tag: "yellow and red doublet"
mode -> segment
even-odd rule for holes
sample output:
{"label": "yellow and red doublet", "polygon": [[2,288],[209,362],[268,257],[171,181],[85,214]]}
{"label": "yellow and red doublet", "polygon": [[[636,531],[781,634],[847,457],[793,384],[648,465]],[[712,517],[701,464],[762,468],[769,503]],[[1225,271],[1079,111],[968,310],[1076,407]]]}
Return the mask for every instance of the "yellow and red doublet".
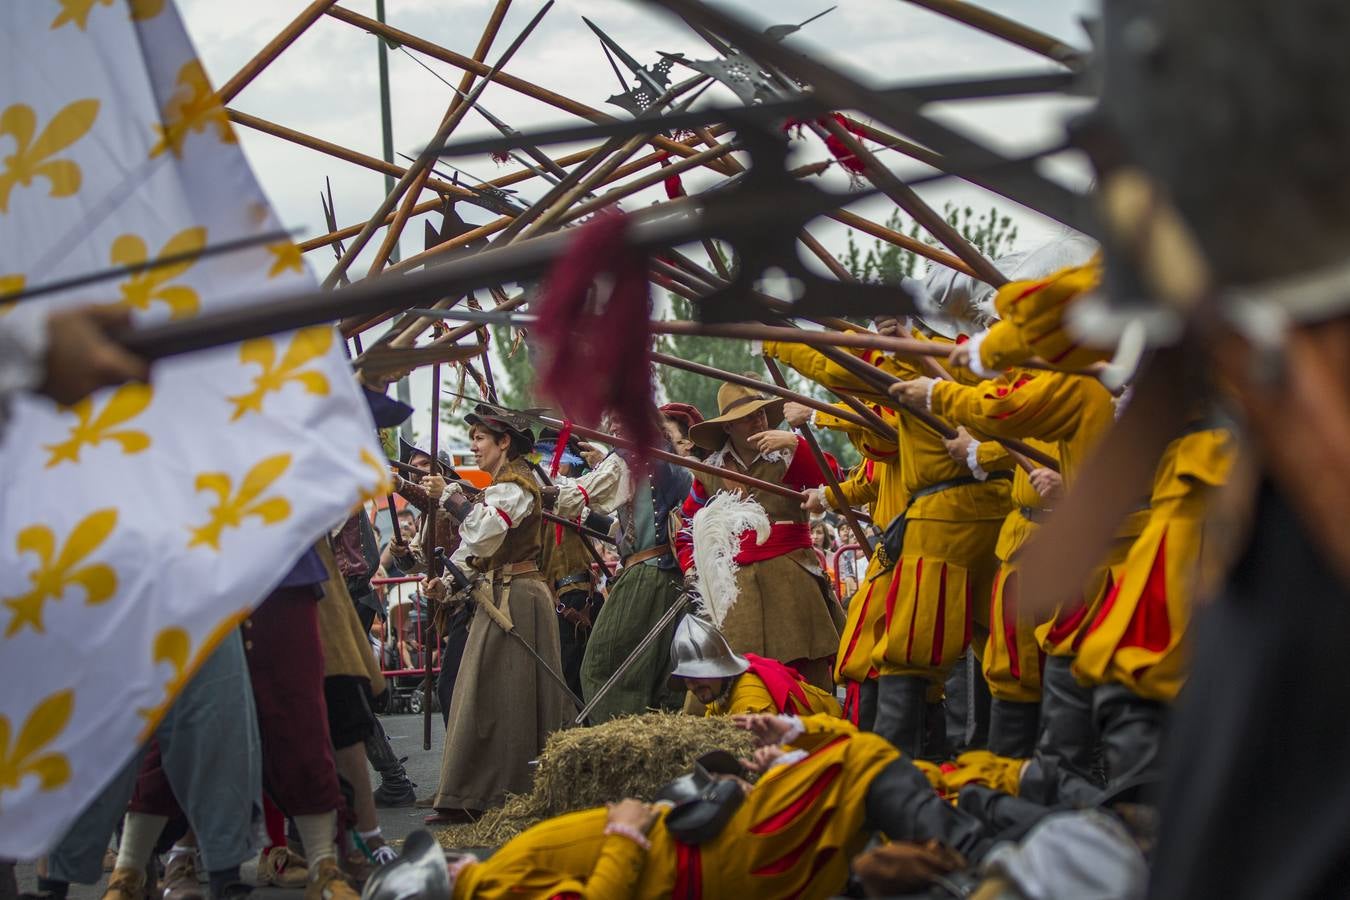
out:
{"label": "yellow and red doublet", "polygon": [[[975,600],[990,597],[997,562],[994,553],[1001,525],[1011,506],[1007,480],[974,481],[967,464],[950,459],[941,436],[908,414],[898,416],[900,482],[897,495],[906,497],[904,543],[883,601],[886,639],[875,644],[871,662],[881,675],[912,675],[940,683],[970,643],[977,620],[982,627],[987,604]],[[875,395],[875,389],[813,349],[800,344],[766,343],[763,351],[826,387]],[[898,377],[913,378],[922,373],[895,358],[869,351],[859,354],[862,359]],[[935,491],[916,498],[916,494],[937,487]],[[895,404],[888,396],[881,402]]]}
{"label": "yellow and red doublet", "polygon": [[[979,434],[1026,440],[1031,446],[1058,460],[1065,485],[1071,485],[1087,455],[1113,423],[1113,404],[1109,392],[1095,379],[1055,372],[1018,372],[971,387],[945,381],[935,384],[930,398],[933,413],[964,425]],[[1047,650],[1039,635],[1061,635],[1068,627],[1075,633],[1086,615],[1082,605],[1049,616],[1026,615],[1018,601],[1018,554],[1047,512],[1027,473],[1020,468],[1015,472],[1012,490],[1014,509],[1003,523],[996,552],[1001,565],[991,597],[989,653],[983,661],[994,697],[1020,702],[1035,702],[1040,696],[1043,655]]]}
{"label": "yellow and red doublet", "polygon": [[[737,677],[725,699],[715,701],[705,709],[705,716],[720,716],[767,713],[805,716],[818,714],[839,716],[843,713],[834,695],[807,682],[793,670],[778,661],[746,654],[751,658],[751,668]],[[772,687],[765,679],[774,681]]]}
{"label": "yellow and red doublet", "polygon": [[1185,637],[1193,602],[1203,544],[1207,500],[1225,482],[1236,455],[1235,441],[1226,429],[1197,430],[1170,442],[1156,470],[1148,522],[1129,550],[1120,574],[1080,643],[1073,671],[1080,680],[1093,684],[1120,683],[1144,698],[1171,702],[1185,682],[1187,667]]}
{"label": "yellow and red doublet", "polygon": [[[885,639],[884,598],[888,595],[894,568],[879,554],[873,553],[861,584],[847,604],[846,619],[835,660],[834,680],[848,686],[847,715],[856,720],[857,686],[878,674],[871,660],[878,644]],[[875,526],[882,529],[904,510],[906,501],[898,463],[898,445],[837,417],[817,411],[814,421],[815,426],[844,431],[863,457],[863,461],[840,486],[846,503],[854,507],[868,507]],[[873,410],[887,423],[895,425],[896,412],[876,405]],[[830,490],[825,490],[825,500],[837,508],[841,508]]]}
{"label": "yellow and red doublet", "polygon": [[1110,358],[1112,351],[1081,346],[1065,327],[1064,313],[1071,304],[1097,287],[1103,275],[1099,257],[1084,265],[1066,268],[1046,278],[1033,280],[1008,282],[995,293],[995,305],[999,318],[988,331],[972,339],[982,372],[991,373],[1013,368],[1037,356],[1056,367],[1068,370],[1079,369]]}
{"label": "yellow and red doublet", "polygon": [[843,720],[825,715],[802,718],[804,732],[792,745],[807,751],[805,759],[771,769],[760,780],[718,836],[698,847],[679,843],[665,830],[663,816],[649,832],[650,850],[645,851],[627,837],[605,834],[607,809],[594,809],[561,816],[536,825],[503,846],[493,856],[464,870],[454,885],[455,900],[585,898],[589,900],[674,898],[681,900],[764,897],[825,898],[835,895],[847,881],[849,861],[865,845],[865,797],[872,780],[900,755],[888,742],[874,735],[859,732]]}

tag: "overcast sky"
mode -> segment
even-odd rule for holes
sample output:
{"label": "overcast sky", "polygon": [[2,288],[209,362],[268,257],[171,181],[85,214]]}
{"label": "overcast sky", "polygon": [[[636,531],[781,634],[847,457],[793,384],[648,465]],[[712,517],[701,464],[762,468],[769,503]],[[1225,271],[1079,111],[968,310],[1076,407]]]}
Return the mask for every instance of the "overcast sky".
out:
{"label": "overcast sky", "polygon": [[[787,39],[793,47],[878,86],[976,75],[1054,69],[1045,59],[900,0],[838,0],[838,8]],[[375,37],[346,23],[324,16],[233,100],[234,108],[377,157],[382,153]],[[714,53],[682,23],[642,0],[559,0],[505,70],[608,113],[621,114],[604,101],[620,87],[599,45],[580,17],[591,18],[645,66],[658,60],[657,51],[682,52],[692,59],[710,59]],[[284,222],[306,238],[326,232],[318,196],[330,177],[340,225],[368,219],[385,194],[383,175],[239,126],[243,147]],[[178,0],[188,26],[213,82],[222,84],[305,7],[309,0]],[[1082,108],[1078,101],[1042,98],[935,107],[939,115],[1010,153],[1027,152],[1058,139],[1065,118]],[[389,53],[395,151],[414,155],[432,135],[452,96],[449,88],[399,49]],[[470,56],[495,3],[490,0],[386,0],[388,24]],[[1092,0],[987,0],[983,5],[1081,47],[1087,43],[1078,20],[1097,6]],[[1059,230],[1056,224],[979,189],[944,184],[919,191],[936,208],[948,200],[982,209],[994,204],[1018,219],[1022,246],[1043,240]],[[495,83],[480,98],[486,108],[522,132],[581,120]],[[735,1],[725,7],[762,26],[800,21],[830,6],[830,0],[784,0],[774,3]],[[515,0],[487,61],[492,62],[542,6],[534,0]],[[487,180],[510,171],[485,156],[454,161],[474,177]],[[891,203],[883,199],[856,204],[852,209],[879,222],[889,215]],[[1071,184],[1083,185],[1083,169],[1069,160],[1052,165],[1053,174]],[[459,137],[497,133],[480,117],[472,113],[455,133]],[[829,154],[810,136],[796,150],[801,162],[825,159]],[[414,222],[405,231],[404,254],[421,250],[421,224]],[[829,225],[816,230],[828,247],[843,248],[842,227]],[[418,56],[445,79],[457,85],[462,72],[444,63]],[[326,248],[308,255],[320,278],[332,265],[334,255]],[[374,17],[374,0],[340,0],[342,6]],[[527,202],[547,188],[537,179],[519,186],[520,198]],[[494,216],[462,203],[459,210],[468,222],[482,223]],[[886,157],[902,175],[923,170],[893,152]],[[665,197],[658,187],[627,202],[629,210]],[[719,87],[707,92],[706,102],[733,103],[733,96]],[[690,173],[684,180],[692,193],[714,178]],[[831,184],[842,189],[847,183],[837,175]]]}

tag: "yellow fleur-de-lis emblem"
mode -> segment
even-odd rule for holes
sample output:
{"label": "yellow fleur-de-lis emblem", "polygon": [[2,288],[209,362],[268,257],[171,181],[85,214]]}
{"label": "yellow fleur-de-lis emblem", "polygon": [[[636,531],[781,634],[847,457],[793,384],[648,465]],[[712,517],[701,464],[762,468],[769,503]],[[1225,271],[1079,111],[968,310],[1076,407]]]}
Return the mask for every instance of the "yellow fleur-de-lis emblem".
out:
{"label": "yellow fleur-de-lis emblem", "polygon": [[371,469],[377,480],[373,488],[361,492],[361,502],[371,501],[392,492],[392,482],[387,465],[382,463],[368,448],[362,448],[360,455],[360,461]]}
{"label": "yellow fleur-de-lis emblem", "polygon": [[273,261],[268,273],[268,278],[274,278],[290,269],[302,274],[304,270],[302,252],[296,244],[290,241],[284,241],[274,244],[268,245],[267,249],[273,256]]}
{"label": "yellow fleur-de-lis emblem", "polygon": [[[117,0],[57,0],[62,10],[50,26],[53,30],[72,22],[81,30],[85,30],[89,16],[96,5],[112,6]],[[166,0],[128,0],[132,20],[144,20],[157,16],[164,8]]]}
{"label": "yellow fleur-de-lis emblem", "polygon": [[156,637],[152,647],[152,660],[156,665],[168,663],[173,670],[173,674],[165,685],[166,698],[160,706],[139,709],[137,713],[149,722],[158,721],[184,685],[188,665],[191,646],[191,640],[186,630],[179,627],[170,627],[161,630]]}
{"label": "yellow fleur-de-lis emblem", "polygon": [[71,768],[67,757],[60,753],[42,751],[56,740],[69,724],[74,704],[74,691],[67,689],[48,696],[29,713],[12,744],[10,742],[12,727],[8,718],[0,714],[0,792],[17,789],[26,776],[37,776],[40,790],[47,792],[57,790],[70,780]]}
{"label": "yellow fleur-de-lis emblem", "polygon": [[72,196],[80,189],[82,172],[76,163],[68,159],[56,158],[58,153],[74,144],[90,130],[97,116],[100,104],[96,98],[75,101],[59,111],[35,139],[38,119],[34,110],[25,104],[14,104],[0,113],[0,138],[7,135],[14,138],[16,148],[13,154],[0,158],[0,213],[6,213],[11,192],[15,186],[30,187],[37,177],[47,178],[50,186],[49,196],[56,198]]}
{"label": "yellow fleur-de-lis emblem", "polygon": [[183,628],[171,626],[160,631],[152,646],[152,660],[157,666],[168,664],[173,673],[164,685],[164,699],[154,707],[138,709],[138,713],[145,721],[139,741],[143,743],[166,714],[181,691],[191,679],[200,665],[249,614],[248,609],[232,614],[223,620],[205,636],[194,655],[190,636]]}
{"label": "yellow fleur-de-lis emblem", "polygon": [[40,566],[28,576],[34,587],[23,596],[4,599],[4,605],[13,613],[4,636],[10,638],[26,625],[39,633],[45,633],[42,613],[44,603],[49,599],[60,600],[68,587],[83,587],[88,605],[100,604],[110,599],[116,591],[118,582],[116,573],[111,566],[103,563],[79,565],[108,539],[117,523],[118,513],[114,508],[96,510],[78,523],[58,553],[56,537],[52,529],[44,525],[32,525],[19,532],[16,539],[17,550],[21,553],[35,553]]}
{"label": "yellow fleur-de-lis emblem", "polygon": [[[199,226],[185,229],[171,236],[155,259],[192,253],[175,263],[141,270],[131,275],[119,285],[122,297],[120,304],[133,309],[148,310],[156,300],[166,304],[174,320],[195,314],[200,306],[198,293],[190,287],[171,283],[191,268],[199,258],[196,254],[204,248],[207,238],[207,229]],[[113,264],[123,266],[143,264],[150,261],[147,245],[138,235],[124,233],[113,242],[110,255]]]}
{"label": "yellow fleur-de-lis emblem", "polygon": [[198,492],[207,491],[217,494],[218,503],[209,510],[209,521],[204,525],[191,528],[190,548],[205,544],[218,551],[221,534],[225,529],[241,527],[244,519],[251,516],[258,518],[266,525],[278,524],[291,514],[290,502],[281,496],[264,497],[260,496],[290,467],[291,454],[283,453],[262,460],[244,476],[236,493],[231,477],[221,472],[204,473],[197,476],[195,487]]}
{"label": "yellow fleur-de-lis emblem", "polygon": [[26,282],[25,276],[21,274],[0,275],[0,317],[6,314],[14,308],[16,302],[2,302],[6,296],[19,293],[24,289]]}
{"label": "yellow fleur-de-lis emblem", "polygon": [[278,362],[275,341],[269,338],[252,339],[243,343],[240,350],[241,363],[260,365],[262,371],[254,379],[254,389],[248,393],[227,398],[236,405],[230,420],[236,421],[249,412],[262,412],[264,400],[267,394],[280,391],[290,382],[302,385],[308,393],[320,396],[330,394],[330,382],[322,372],[301,370],[306,364],[325,355],[333,346],[333,329],[328,326],[317,326],[297,332]]}
{"label": "yellow fleur-de-lis emblem", "polygon": [[227,115],[216,93],[212,88],[200,61],[192,60],[180,70],[176,89],[163,110],[163,124],[155,126],[159,136],[149,155],[154,158],[168,150],[180,159],[189,132],[203,133],[213,128],[221,142],[231,144],[237,142]]}
{"label": "yellow fleur-de-lis emblem", "polygon": [[144,384],[128,384],[114,391],[96,415],[93,397],[87,397],[68,409],[78,417],[67,440],[57,444],[50,444],[43,447],[51,454],[45,466],[51,468],[63,462],[79,462],[81,448],[109,441],[117,443],[125,454],[132,455],[148,449],[151,444],[151,438],[143,431],[117,428],[147,410],[153,396],[153,388]]}

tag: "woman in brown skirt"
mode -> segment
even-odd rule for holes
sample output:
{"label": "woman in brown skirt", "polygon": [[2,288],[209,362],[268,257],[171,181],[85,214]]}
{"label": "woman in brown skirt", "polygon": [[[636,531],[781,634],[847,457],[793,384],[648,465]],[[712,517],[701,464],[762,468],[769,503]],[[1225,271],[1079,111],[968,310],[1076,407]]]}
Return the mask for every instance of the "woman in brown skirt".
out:
{"label": "woman in brown skirt", "polygon": [[[527,793],[530,787],[529,762],[539,754],[549,733],[561,727],[568,718],[569,700],[539,667],[528,651],[494,623],[482,606],[491,603],[509,618],[517,631],[557,671],[560,667],[558,631],[552,596],[539,570],[543,518],[539,487],[523,457],[533,446],[533,434],[525,423],[481,405],[466,418],[477,464],[494,478],[465,515],[459,531],[460,543],[451,560],[474,581],[468,597],[454,601],[473,604],[469,635],[452,697],[438,789],[434,801],[436,813],[428,823],[445,822],[501,804],[507,793]],[[425,585],[429,597],[444,598],[448,591],[438,578]]]}

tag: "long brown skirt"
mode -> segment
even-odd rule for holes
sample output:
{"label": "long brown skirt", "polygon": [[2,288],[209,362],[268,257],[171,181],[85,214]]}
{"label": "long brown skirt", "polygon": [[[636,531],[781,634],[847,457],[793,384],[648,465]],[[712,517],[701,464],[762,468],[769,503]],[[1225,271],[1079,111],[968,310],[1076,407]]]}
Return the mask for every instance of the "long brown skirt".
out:
{"label": "long brown skirt", "polygon": [[[450,708],[439,785],[434,802],[436,808],[481,810],[502,804],[507,793],[526,793],[530,790],[531,772],[528,763],[540,753],[548,735],[574,716],[573,704],[523,647],[493,622],[482,608],[475,609]],[[558,672],[561,668],[557,622],[552,599],[539,575],[517,576],[504,586],[482,582],[474,589],[480,602],[494,602],[506,610],[517,631]]]}

